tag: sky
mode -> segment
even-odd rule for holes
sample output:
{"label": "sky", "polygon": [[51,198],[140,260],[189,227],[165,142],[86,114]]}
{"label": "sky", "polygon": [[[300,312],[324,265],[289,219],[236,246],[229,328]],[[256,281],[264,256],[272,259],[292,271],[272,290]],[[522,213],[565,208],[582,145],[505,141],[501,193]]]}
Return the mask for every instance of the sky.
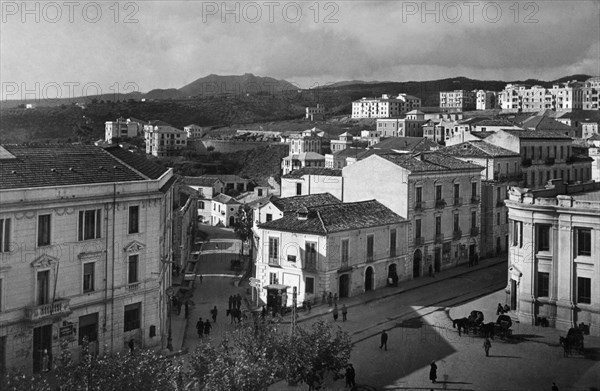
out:
{"label": "sky", "polygon": [[303,89],[343,80],[394,81],[429,80],[461,76],[470,78],[506,81],[533,78],[548,80],[579,73],[600,75],[600,1],[428,1],[248,1],[59,1],[27,2],[2,0],[0,14],[0,79],[2,83],[2,99],[66,97],[118,92],[147,91],[157,88],[179,88],[208,74],[237,75],[246,73],[288,80]]}

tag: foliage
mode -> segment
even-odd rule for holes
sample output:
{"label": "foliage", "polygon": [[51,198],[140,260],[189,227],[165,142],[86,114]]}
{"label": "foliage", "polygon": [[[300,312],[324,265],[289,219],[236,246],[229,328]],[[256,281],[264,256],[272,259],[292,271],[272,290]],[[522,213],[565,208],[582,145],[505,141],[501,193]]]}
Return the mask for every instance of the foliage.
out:
{"label": "foliage", "polygon": [[44,375],[38,374],[30,375],[20,370],[12,370],[0,376],[0,390],[5,391],[49,391],[53,389]]}
{"label": "foliage", "polygon": [[[243,243],[248,241],[250,246],[249,254],[250,262],[250,266],[252,263],[253,251],[254,243],[252,226],[253,228],[253,209],[246,205],[241,205],[238,210],[236,216],[236,220],[234,224],[234,231]],[[243,245],[242,247],[242,256],[243,254]]]}

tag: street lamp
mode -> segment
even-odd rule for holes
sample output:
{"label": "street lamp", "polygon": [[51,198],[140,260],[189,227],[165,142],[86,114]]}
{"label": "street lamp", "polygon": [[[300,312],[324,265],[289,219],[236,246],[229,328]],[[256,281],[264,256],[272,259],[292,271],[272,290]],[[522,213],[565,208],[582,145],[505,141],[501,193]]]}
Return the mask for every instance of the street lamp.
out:
{"label": "street lamp", "polygon": [[169,351],[173,351],[172,340],[171,316],[172,310],[171,306],[172,304],[172,299],[174,295],[174,291],[172,287],[168,287],[165,291],[168,297],[168,306],[167,304],[169,314],[168,315],[168,331],[167,348]]}

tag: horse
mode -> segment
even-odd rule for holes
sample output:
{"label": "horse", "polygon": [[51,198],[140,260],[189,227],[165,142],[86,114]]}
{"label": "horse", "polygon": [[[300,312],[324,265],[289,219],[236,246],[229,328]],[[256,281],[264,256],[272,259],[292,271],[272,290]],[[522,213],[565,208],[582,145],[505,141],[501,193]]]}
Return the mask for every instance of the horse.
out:
{"label": "horse", "polygon": [[468,335],[468,331],[469,319],[465,317],[464,318],[458,319],[454,319],[453,322],[453,328],[458,328],[459,336],[461,335],[461,329]]}
{"label": "horse", "polygon": [[488,322],[490,323],[482,324],[480,328],[480,332],[484,337],[489,338],[493,340],[494,338],[495,332],[495,328],[496,324],[493,322]]}

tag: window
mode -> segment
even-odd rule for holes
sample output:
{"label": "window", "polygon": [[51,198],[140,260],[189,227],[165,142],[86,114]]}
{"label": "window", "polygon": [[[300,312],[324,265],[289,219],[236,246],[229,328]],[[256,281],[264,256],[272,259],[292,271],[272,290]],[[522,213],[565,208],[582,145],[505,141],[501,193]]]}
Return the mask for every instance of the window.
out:
{"label": "window", "polygon": [[83,345],[84,338],[86,338],[88,342],[93,342],[97,341],[98,331],[98,313],[91,314],[79,317],[79,331],[78,335],[79,345]]}
{"label": "window", "polygon": [[269,284],[278,284],[278,282],[277,273],[269,273]]}
{"label": "window", "polygon": [[95,210],[88,210],[79,212],[79,228],[78,239],[79,241],[100,238],[101,236],[101,212],[100,208]]}
{"label": "window", "polygon": [[0,252],[10,252],[10,245],[11,223],[11,219],[0,219]]}
{"label": "window", "polygon": [[41,305],[49,303],[49,284],[50,280],[49,277],[50,271],[46,269],[45,271],[41,271],[37,273],[37,305]]}
{"label": "window", "polygon": [[537,248],[536,246],[537,251],[550,251],[550,225],[538,224],[540,225],[536,225],[537,231]]}
{"label": "window", "polygon": [[272,221],[272,214],[268,213],[270,214],[266,214],[266,221],[268,222]]}
{"label": "window", "polygon": [[422,187],[417,187],[416,190],[416,201],[414,202],[421,203],[422,201]]}
{"label": "window", "polygon": [[549,295],[549,273],[539,272],[538,271],[537,282],[537,297],[548,297]]}
{"label": "window", "polygon": [[591,278],[579,277],[577,279],[577,303],[591,304]]}
{"label": "window", "polygon": [[294,262],[295,264],[296,260],[296,255],[294,255],[288,254],[287,258],[288,262]]}
{"label": "window", "polygon": [[458,184],[454,184],[454,199],[457,200],[460,196],[460,185]]}
{"label": "window", "polygon": [[421,221],[422,220],[419,219],[415,220],[415,238],[419,238],[422,236],[421,233]]}
{"label": "window", "polygon": [[306,277],[305,280],[305,293],[308,294],[314,294],[314,278],[310,277]]}
{"label": "window", "polygon": [[435,200],[438,201],[442,199],[442,186],[440,185],[436,185],[435,188]]}
{"label": "window", "polygon": [[441,216],[435,216],[435,231],[436,235],[442,234],[441,233]]}
{"label": "window", "polygon": [[498,211],[496,215],[497,219],[497,225],[500,225],[501,223],[501,219],[500,214]]}
{"label": "window", "polygon": [[453,215],[454,231],[455,232],[456,232],[460,231],[459,220],[459,215],[460,214],[456,213]]}
{"label": "window", "polygon": [[137,303],[125,306],[124,313],[124,330],[125,332],[133,330],[139,329],[140,325],[141,309],[141,303]]}
{"label": "window", "polygon": [[258,189],[257,192],[259,197],[262,197],[263,195],[263,189]]}
{"label": "window", "polygon": [[347,265],[348,261],[348,257],[349,241],[348,239],[342,239],[341,242],[341,261],[343,265]]}
{"label": "window", "polygon": [[296,183],[296,195],[302,195],[302,184],[300,183]]}
{"label": "window", "polygon": [[139,206],[130,206],[129,209],[129,234],[139,233]]}
{"label": "window", "polygon": [[471,228],[476,228],[477,226],[477,213],[476,211],[472,211],[471,214]]}
{"label": "window", "polygon": [[128,259],[128,283],[130,284],[139,282],[138,281],[138,271],[139,255],[135,254],[137,255],[130,255]]}
{"label": "window", "polygon": [[501,193],[501,189],[499,186],[496,190],[497,196],[496,194],[497,202],[498,203],[502,202]]}
{"label": "window", "polygon": [[374,236],[372,235],[367,235],[367,261],[373,261],[373,255],[374,257],[373,251],[374,253],[374,246],[373,248],[374,242]]}
{"label": "window", "polygon": [[576,239],[577,256],[591,256],[591,229],[579,228],[576,231],[577,238]]}
{"label": "window", "polygon": [[270,237],[269,240],[269,249],[268,262],[271,264],[279,264],[278,257],[278,238]]}
{"label": "window", "polygon": [[95,263],[93,262],[83,263],[83,292],[89,292],[94,291],[95,269]]}
{"label": "window", "polygon": [[311,269],[315,269],[316,267],[317,256],[316,247],[316,243],[314,242],[306,242],[305,245],[305,267]]}
{"label": "window", "polygon": [[474,181],[471,185],[472,189],[471,194],[472,192],[472,198],[477,197],[477,183],[475,182]]}
{"label": "window", "polygon": [[38,246],[45,246],[50,244],[51,226],[51,215],[40,215],[38,218]]}
{"label": "window", "polygon": [[523,231],[522,233],[523,227],[522,222],[518,221],[513,221],[513,226],[512,224],[513,232],[513,246],[517,246],[522,247],[523,237]]}
{"label": "window", "polygon": [[391,231],[390,229],[390,257],[394,257],[396,256],[397,238],[397,233],[396,229],[392,229]]}
{"label": "window", "polygon": [[199,209],[205,209],[205,205],[204,201],[199,201]]}

